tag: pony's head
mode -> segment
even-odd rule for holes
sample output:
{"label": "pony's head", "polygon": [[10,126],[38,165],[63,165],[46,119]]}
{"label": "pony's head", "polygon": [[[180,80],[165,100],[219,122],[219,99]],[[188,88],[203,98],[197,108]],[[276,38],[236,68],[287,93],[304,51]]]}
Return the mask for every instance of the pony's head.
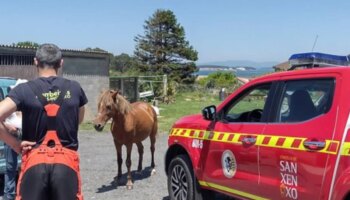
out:
{"label": "pony's head", "polygon": [[96,117],[94,121],[93,121],[95,129],[98,131],[102,131],[104,127],[108,120],[112,118],[118,114],[127,114],[130,110],[131,108],[129,102],[121,95],[119,91],[109,90],[102,92],[99,99],[98,106],[98,112]]}

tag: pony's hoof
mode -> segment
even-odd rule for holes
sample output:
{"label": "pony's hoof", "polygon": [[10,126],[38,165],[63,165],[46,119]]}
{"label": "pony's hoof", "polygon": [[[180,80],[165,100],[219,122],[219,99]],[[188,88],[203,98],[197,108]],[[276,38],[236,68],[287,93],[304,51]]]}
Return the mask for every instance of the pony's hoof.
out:
{"label": "pony's hoof", "polygon": [[156,170],[154,169],[152,169],[151,174],[151,176],[155,174],[156,174]]}
{"label": "pony's hoof", "polygon": [[133,185],[128,185],[126,186],[127,190],[132,190],[133,189]]}

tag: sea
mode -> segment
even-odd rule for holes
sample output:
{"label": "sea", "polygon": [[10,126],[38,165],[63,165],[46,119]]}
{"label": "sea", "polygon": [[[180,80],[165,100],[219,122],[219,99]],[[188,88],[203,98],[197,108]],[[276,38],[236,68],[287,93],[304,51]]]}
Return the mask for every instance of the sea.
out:
{"label": "sea", "polygon": [[[256,70],[244,70],[228,71],[231,72],[237,76],[240,77],[248,78],[255,77],[270,73],[274,71],[272,67],[265,67],[261,68],[256,68]],[[199,71],[195,73],[195,75],[204,76],[206,76],[212,73],[214,73],[221,70],[202,70],[200,69]]]}

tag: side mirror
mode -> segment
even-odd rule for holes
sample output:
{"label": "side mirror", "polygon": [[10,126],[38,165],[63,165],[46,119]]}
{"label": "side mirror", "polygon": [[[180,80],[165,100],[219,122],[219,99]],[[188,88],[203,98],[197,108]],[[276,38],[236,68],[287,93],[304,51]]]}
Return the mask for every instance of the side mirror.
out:
{"label": "side mirror", "polygon": [[209,106],[205,107],[202,111],[202,115],[204,119],[208,120],[213,121],[216,119],[216,106],[214,105]]}

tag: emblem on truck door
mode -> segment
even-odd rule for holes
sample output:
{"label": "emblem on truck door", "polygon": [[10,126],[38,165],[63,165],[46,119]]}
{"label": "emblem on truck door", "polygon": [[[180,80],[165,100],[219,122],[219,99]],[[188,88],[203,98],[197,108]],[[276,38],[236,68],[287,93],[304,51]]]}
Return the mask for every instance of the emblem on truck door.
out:
{"label": "emblem on truck door", "polygon": [[237,165],[236,160],[233,153],[229,150],[227,150],[223,152],[221,160],[223,171],[224,175],[228,178],[232,178],[235,174],[237,169]]}

